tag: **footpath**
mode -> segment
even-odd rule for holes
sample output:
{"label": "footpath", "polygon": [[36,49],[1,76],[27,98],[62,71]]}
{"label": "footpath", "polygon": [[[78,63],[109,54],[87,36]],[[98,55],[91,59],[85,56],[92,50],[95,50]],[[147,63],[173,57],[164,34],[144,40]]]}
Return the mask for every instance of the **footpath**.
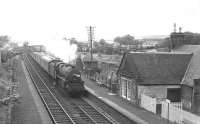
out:
{"label": "footpath", "polygon": [[115,94],[112,93],[107,89],[103,87],[100,87],[96,82],[92,81],[91,80],[86,78],[87,77],[82,76],[82,78],[85,82],[85,87],[89,92],[97,97],[107,104],[109,105],[118,111],[126,116],[130,119],[139,124],[174,124],[172,123],[158,115],[152,113],[146,110],[135,105],[131,104],[125,100],[124,100]]}

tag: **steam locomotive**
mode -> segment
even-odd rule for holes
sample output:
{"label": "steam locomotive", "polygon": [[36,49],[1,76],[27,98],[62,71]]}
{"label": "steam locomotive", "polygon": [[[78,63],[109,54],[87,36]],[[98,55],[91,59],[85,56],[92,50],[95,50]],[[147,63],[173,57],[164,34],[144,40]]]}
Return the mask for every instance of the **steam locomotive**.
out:
{"label": "steam locomotive", "polygon": [[61,60],[46,53],[42,52],[32,52],[28,54],[45,70],[55,81],[54,84],[60,87],[66,91],[71,95],[69,96],[79,96],[83,94],[87,94],[87,93],[84,87],[84,81],[82,81],[80,71],[74,66],[70,64],[67,64],[62,61]]}

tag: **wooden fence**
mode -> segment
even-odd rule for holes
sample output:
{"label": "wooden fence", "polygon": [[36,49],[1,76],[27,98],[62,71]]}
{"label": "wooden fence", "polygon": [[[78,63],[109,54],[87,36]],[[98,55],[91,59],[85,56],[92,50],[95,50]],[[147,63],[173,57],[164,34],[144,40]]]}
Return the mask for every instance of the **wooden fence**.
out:
{"label": "wooden fence", "polygon": [[[170,101],[166,99],[161,102],[161,117],[162,117],[169,120],[169,121],[173,122],[177,124],[200,124],[200,116],[194,114],[186,111],[182,109],[182,102],[170,102]],[[145,109],[156,114],[157,99],[155,98],[153,98],[144,94],[142,94],[141,97],[141,101],[140,106]]]}
{"label": "wooden fence", "polygon": [[189,112],[183,110],[182,108],[182,104],[181,102],[179,103],[172,103],[168,101],[163,101],[162,104],[162,111],[161,115],[162,117],[167,119],[178,124],[200,124],[200,116],[198,116]]}
{"label": "wooden fence", "polygon": [[156,98],[153,98],[144,94],[142,94],[141,97],[141,102],[140,106],[145,109],[154,113],[156,113]]}

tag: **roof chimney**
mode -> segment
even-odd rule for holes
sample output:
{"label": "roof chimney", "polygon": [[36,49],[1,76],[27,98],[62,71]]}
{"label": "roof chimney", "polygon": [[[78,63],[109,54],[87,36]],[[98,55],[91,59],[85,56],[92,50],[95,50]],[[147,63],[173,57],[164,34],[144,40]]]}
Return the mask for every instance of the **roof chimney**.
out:
{"label": "roof chimney", "polygon": [[179,29],[179,33],[181,33],[182,28],[180,26]]}
{"label": "roof chimney", "polygon": [[176,23],[174,23],[174,34],[176,31]]}

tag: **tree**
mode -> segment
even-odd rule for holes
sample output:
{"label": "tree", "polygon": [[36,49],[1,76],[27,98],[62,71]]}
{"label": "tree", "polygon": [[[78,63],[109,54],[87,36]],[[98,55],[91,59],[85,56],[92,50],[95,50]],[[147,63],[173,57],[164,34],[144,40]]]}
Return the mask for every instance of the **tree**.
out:
{"label": "tree", "polygon": [[122,44],[127,45],[135,45],[135,42],[134,37],[128,34],[128,35],[123,36],[121,39]]}
{"label": "tree", "polygon": [[24,41],[23,44],[24,47],[28,47],[29,46],[29,42],[28,41]]}
{"label": "tree", "polygon": [[200,34],[199,33],[185,32],[184,33],[184,42],[187,44],[191,44],[196,45],[200,44]]}
{"label": "tree", "polygon": [[2,47],[10,41],[10,39],[7,35],[3,35],[1,36],[0,37],[0,47]]}
{"label": "tree", "polygon": [[137,43],[134,37],[128,34],[126,35],[121,37],[117,36],[119,37],[114,38],[114,42],[117,43],[119,43],[120,47],[122,45],[136,45]]}
{"label": "tree", "polygon": [[99,52],[100,48],[100,46],[98,42],[94,41],[93,44],[94,48],[93,46],[93,52],[95,53]]}
{"label": "tree", "polygon": [[100,39],[99,43],[102,47],[103,46],[106,44],[106,41],[103,39]]}
{"label": "tree", "polygon": [[116,43],[120,43],[119,44],[121,47],[121,37],[117,36],[119,37],[114,38],[114,42]]}
{"label": "tree", "polygon": [[70,40],[69,38],[70,44],[77,44],[78,42],[75,38],[71,38]]}
{"label": "tree", "polygon": [[107,48],[110,44],[105,41],[104,39],[100,39],[99,44],[99,50],[97,50],[101,53],[107,53]]}
{"label": "tree", "polygon": [[[134,51],[138,49],[139,44],[140,44],[138,40],[134,40],[136,39],[132,36],[128,34],[126,35],[125,35],[121,37],[117,36],[119,37],[114,38],[114,42],[120,44],[115,46],[117,47],[114,49],[117,49],[118,52],[119,51],[120,54],[124,52],[130,51]],[[115,51],[116,51],[116,50],[113,50]]]}
{"label": "tree", "polygon": [[99,43],[95,41],[94,40],[93,44],[95,48],[99,47]]}

